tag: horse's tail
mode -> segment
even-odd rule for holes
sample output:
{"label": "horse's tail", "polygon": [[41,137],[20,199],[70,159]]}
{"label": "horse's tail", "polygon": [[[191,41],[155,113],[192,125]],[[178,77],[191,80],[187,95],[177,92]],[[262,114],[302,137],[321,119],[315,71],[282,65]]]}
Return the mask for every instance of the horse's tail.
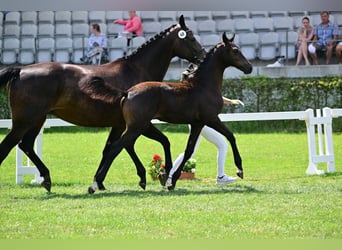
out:
{"label": "horse's tail", "polygon": [[20,68],[12,67],[8,67],[1,70],[0,71],[0,88],[6,86],[6,85],[10,85],[12,82],[18,78],[21,70]]}

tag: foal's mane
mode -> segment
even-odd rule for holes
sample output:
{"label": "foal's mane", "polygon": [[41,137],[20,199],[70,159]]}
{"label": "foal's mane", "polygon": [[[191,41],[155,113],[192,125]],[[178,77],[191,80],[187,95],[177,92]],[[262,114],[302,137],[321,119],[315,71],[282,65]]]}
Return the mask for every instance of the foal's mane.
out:
{"label": "foal's mane", "polygon": [[220,42],[210,49],[209,52],[207,52],[205,56],[202,60],[198,66],[194,71],[190,73],[188,77],[191,78],[196,77],[201,74],[202,71],[204,71],[205,66],[209,60],[216,51],[223,46],[225,46],[226,45],[222,42]]}

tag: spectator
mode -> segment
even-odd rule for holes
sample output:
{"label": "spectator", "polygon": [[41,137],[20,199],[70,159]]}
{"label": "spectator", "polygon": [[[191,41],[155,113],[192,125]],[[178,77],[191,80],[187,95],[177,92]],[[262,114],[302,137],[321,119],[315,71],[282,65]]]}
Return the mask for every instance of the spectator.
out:
{"label": "spectator", "polygon": [[128,13],[130,18],[126,20],[120,19],[114,20],[113,23],[115,23],[120,24],[125,26],[124,28],[125,32],[132,34],[132,37],[137,36],[142,36],[143,32],[141,19],[137,16],[136,11],[129,11]]}
{"label": "spectator", "polygon": [[314,64],[318,65],[317,52],[318,51],[319,51],[323,49],[326,49],[326,64],[329,64],[332,55],[332,51],[334,46],[334,42],[337,40],[338,36],[338,26],[335,24],[329,21],[329,12],[327,11],[322,11],[320,15],[321,17],[321,24],[317,25],[314,32],[314,36],[312,44],[309,45],[309,51],[313,60]]}
{"label": "spectator", "polygon": [[96,23],[91,25],[91,29],[90,30],[91,34],[88,40],[88,47],[86,51],[86,55],[80,59],[86,64],[99,64],[100,60],[104,53],[106,53],[107,45],[107,39],[105,35],[106,34],[101,33],[100,25]]}
{"label": "spectator", "polygon": [[338,42],[340,43],[336,46],[336,56],[339,64],[342,64],[342,42]]}
{"label": "spectator", "polygon": [[296,65],[300,65],[300,63],[301,63],[303,56],[305,61],[305,65],[310,65],[310,62],[308,58],[308,43],[312,40],[313,36],[314,28],[310,25],[310,21],[308,17],[303,17],[302,20],[302,26],[297,30],[298,36],[298,52]]}

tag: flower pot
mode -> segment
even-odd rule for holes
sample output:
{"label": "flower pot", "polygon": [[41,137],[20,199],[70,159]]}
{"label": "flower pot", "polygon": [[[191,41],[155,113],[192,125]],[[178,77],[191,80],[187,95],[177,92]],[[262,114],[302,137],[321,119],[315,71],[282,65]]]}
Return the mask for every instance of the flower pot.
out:
{"label": "flower pot", "polygon": [[179,178],[179,180],[190,179],[195,179],[195,173],[189,172],[181,172],[181,174]]}

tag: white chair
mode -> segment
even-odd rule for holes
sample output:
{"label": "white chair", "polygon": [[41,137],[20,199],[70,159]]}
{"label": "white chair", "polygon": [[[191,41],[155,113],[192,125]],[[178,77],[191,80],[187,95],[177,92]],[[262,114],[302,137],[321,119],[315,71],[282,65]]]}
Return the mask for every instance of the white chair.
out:
{"label": "white chair", "polygon": [[4,22],[5,26],[7,24],[17,25],[20,25],[21,17],[20,12],[16,11],[11,11],[7,13]]}
{"label": "white chair", "polygon": [[216,21],[219,20],[231,19],[230,18],[230,12],[228,11],[212,11],[212,19]]}
{"label": "white chair", "polygon": [[71,38],[64,37],[62,38],[56,38],[55,43],[54,61],[63,63],[67,63],[70,62],[73,44],[73,42]]}
{"label": "white chair", "polygon": [[85,23],[76,23],[72,24],[72,37],[89,37],[89,25]]}
{"label": "white chair", "polygon": [[19,38],[20,36],[20,26],[16,24],[5,24],[3,33],[4,37],[12,37]]}
{"label": "white chair", "polygon": [[249,18],[249,11],[231,11],[230,14],[231,18],[234,19],[245,19]]}
{"label": "white chair", "polygon": [[26,65],[27,64],[31,64],[35,62],[35,38],[33,37],[27,37],[25,38],[21,38],[19,54],[18,59],[18,63]]}
{"label": "white chair", "polygon": [[288,16],[288,12],[286,11],[269,11],[269,17],[276,18],[280,17],[284,17]]}
{"label": "white chair", "polygon": [[257,54],[257,50],[259,43],[259,37],[257,33],[242,33],[238,35],[239,43],[242,54],[249,60],[253,60],[256,58]]}
{"label": "white chair", "polygon": [[161,24],[161,30],[164,30],[168,28],[174,24],[175,24],[175,21],[169,20],[163,20],[158,22]]}
{"label": "white chair", "polygon": [[185,23],[186,21],[186,25],[193,33],[194,34],[198,34],[198,22],[193,20],[186,20]]}
{"label": "white chair", "polygon": [[159,33],[162,29],[161,28],[161,24],[158,22],[148,22],[146,23],[142,23],[143,29],[143,34],[146,39],[148,39],[154,36]]}
{"label": "white chair", "polygon": [[216,23],[216,31],[219,33],[224,33],[222,32],[230,33],[234,33],[235,31],[235,21],[232,19],[226,19],[222,20],[217,20]]}
{"label": "white chair", "polygon": [[123,11],[106,11],[106,13],[105,17],[107,25],[112,24],[114,20],[121,19],[123,18]]}
{"label": "white chair", "polygon": [[4,64],[13,64],[17,62],[17,58],[19,51],[20,43],[18,38],[12,37],[8,37],[10,38],[4,38],[3,40],[3,44],[1,62]]}
{"label": "white chair", "polygon": [[177,13],[176,11],[158,11],[158,21],[161,22],[166,21],[170,21],[174,23],[175,23],[178,18]]}
{"label": "white chair", "polygon": [[198,21],[197,24],[197,31],[200,36],[201,36],[205,34],[211,34],[215,33],[216,29],[216,23],[215,21],[210,19],[211,20]]}
{"label": "white chair", "polygon": [[39,23],[38,28],[38,36],[41,37],[54,37],[55,31],[55,26],[53,24],[47,23]]}
{"label": "white chair", "polygon": [[295,44],[298,38],[298,33],[294,31],[288,31],[290,32],[285,32],[279,33],[279,53],[282,57],[283,56],[288,59],[292,59],[296,58],[296,48]]}
{"label": "white chair", "polygon": [[292,17],[287,16],[283,16],[283,17],[272,18],[273,20],[274,31],[279,32],[284,31],[293,30],[294,26],[294,22]]}
{"label": "white chair", "polygon": [[194,11],[194,20],[197,21],[201,21],[208,20],[212,19],[212,16],[211,11]]}
{"label": "white chair", "polygon": [[55,36],[58,37],[71,37],[72,32],[72,28],[71,24],[63,23],[58,23],[60,24],[55,24]]}
{"label": "white chair", "polygon": [[258,17],[260,18],[253,19],[254,25],[254,32],[261,34],[271,32],[273,31],[273,19],[268,17]]}
{"label": "white chair", "polygon": [[74,37],[73,40],[73,51],[71,57],[71,61],[74,63],[79,64],[83,62],[80,59],[85,55],[85,51],[88,45],[88,37],[83,37],[79,36],[81,37]]}
{"label": "white chair", "polygon": [[39,38],[37,39],[36,62],[48,62],[52,61],[54,51],[55,47],[55,40],[52,38],[46,37],[42,37],[44,38]]}
{"label": "white chair", "polygon": [[88,11],[72,11],[71,22],[74,23],[88,23]]}
{"label": "white chair", "polygon": [[129,50],[130,48],[131,53],[132,53],[143,44],[146,42],[146,38],[141,36],[136,37],[132,38],[131,44]]}
{"label": "white chair", "polygon": [[244,33],[253,32],[254,30],[254,25],[253,20],[249,18],[244,18],[246,19],[240,19],[235,21],[235,32],[240,33]]}
{"label": "white chair", "polygon": [[108,36],[112,36],[116,37],[123,33],[124,31],[124,26],[119,24],[109,23],[107,25],[107,34]]}
{"label": "white chair", "polygon": [[122,57],[127,53],[127,38],[125,37],[118,37],[111,40],[108,48],[108,52],[109,60],[112,61]]}
{"label": "white chair", "polygon": [[268,12],[266,11],[250,11],[250,18],[255,19],[260,18],[264,18],[268,17]]}
{"label": "white chair", "polygon": [[25,23],[32,24],[37,24],[37,21],[38,15],[36,11],[22,11],[21,16],[21,24],[27,24]]}
{"label": "white chair", "polygon": [[30,23],[25,23],[21,25],[21,37],[36,37],[38,33],[38,28],[36,24]]}
{"label": "white chair", "polygon": [[177,11],[177,13],[178,19],[182,14],[187,24],[188,19],[189,20],[194,20],[194,11]]}
{"label": "white chair", "polygon": [[64,23],[71,24],[71,11],[56,11],[55,14],[55,24],[60,23]]}
{"label": "white chair", "polygon": [[156,11],[140,11],[140,15],[139,13],[140,18],[143,23],[146,22],[157,22],[158,20],[158,12]]}
{"label": "white chair", "polygon": [[278,34],[274,32],[270,32],[260,35],[259,46],[259,59],[264,60],[272,60],[276,58],[277,56],[277,51],[279,39]]}
{"label": "white chair", "polygon": [[41,24],[43,23],[54,24],[54,12],[52,11],[39,11],[38,14],[38,23]]}
{"label": "white chair", "polygon": [[90,24],[95,23],[99,23],[97,24],[104,23],[106,22],[106,12],[104,11],[89,11],[88,16],[89,22]]}
{"label": "white chair", "polygon": [[204,35],[200,37],[201,45],[205,48],[207,52],[220,41],[220,36],[216,34],[207,34],[209,35]]}

